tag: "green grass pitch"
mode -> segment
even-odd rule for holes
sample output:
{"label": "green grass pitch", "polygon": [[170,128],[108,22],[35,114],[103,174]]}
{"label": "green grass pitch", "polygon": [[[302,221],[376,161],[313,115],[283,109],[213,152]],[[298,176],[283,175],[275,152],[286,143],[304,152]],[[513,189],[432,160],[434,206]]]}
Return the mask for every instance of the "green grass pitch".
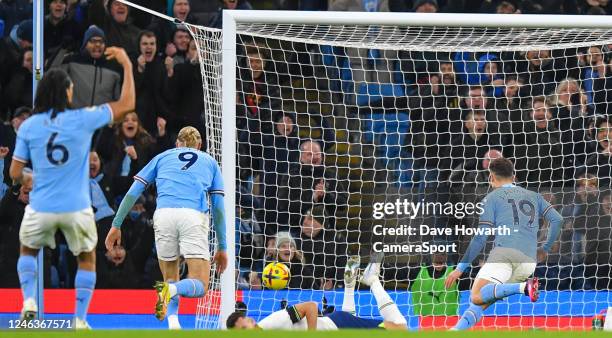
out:
{"label": "green grass pitch", "polygon": [[450,338],[457,337],[482,337],[509,338],[524,337],[547,338],[574,338],[578,335],[582,337],[611,337],[610,332],[579,332],[563,331],[559,332],[551,331],[481,331],[459,332],[439,332],[435,331],[417,332],[410,332],[374,330],[354,330],[309,332],[283,331],[161,331],[145,330],[117,331],[60,331],[56,332],[44,331],[0,331],[0,337],[5,338],[17,337],[22,338],[70,338],[74,337],[101,338],[193,338],[197,337],[208,338],[315,338],[372,338],[376,337],[391,338],[418,338],[423,337],[427,338],[440,337]]}

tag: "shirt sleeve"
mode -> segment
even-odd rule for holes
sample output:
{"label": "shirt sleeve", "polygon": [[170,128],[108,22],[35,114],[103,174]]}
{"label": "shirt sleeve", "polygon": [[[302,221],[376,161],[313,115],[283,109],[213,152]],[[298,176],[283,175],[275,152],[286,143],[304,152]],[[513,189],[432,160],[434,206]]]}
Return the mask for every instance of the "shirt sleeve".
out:
{"label": "shirt sleeve", "polygon": [[479,217],[479,225],[483,225],[494,226],[495,222],[495,209],[494,204],[495,206],[494,199],[493,199],[489,197],[485,197],[483,200],[483,212]]}
{"label": "shirt sleeve", "polygon": [[95,106],[84,108],[80,110],[80,117],[83,122],[84,128],[94,131],[113,122],[113,113],[111,108],[109,104],[102,104],[104,105]]}
{"label": "shirt sleeve", "polygon": [[213,170],[214,174],[212,183],[210,188],[209,191],[210,194],[224,194],[224,185],[222,173],[219,166],[217,162],[213,160],[212,162]]}
{"label": "shirt sleeve", "polygon": [[156,179],[157,173],[157,164],[159,160],[159,155],[152,159],[149,163],[134,176],[135,181],[142,183],[146,187]]}
{"label": "shirt sleeve", "polygon": [[15,148],[13,154],[13,159],[14,159],[20,162],[27,163],[30,159],[30,153],[26,136],[26,129],[23,125],[18,131],[16,139]]}
{"label": "shirt sleeve", "polygon": [[293,329],[293,323],[290,317],[288,312],[285,310],[280,310],[271,314],[262,320],[257,324],[258,327],[265,330],[281,329],[282,330]]}

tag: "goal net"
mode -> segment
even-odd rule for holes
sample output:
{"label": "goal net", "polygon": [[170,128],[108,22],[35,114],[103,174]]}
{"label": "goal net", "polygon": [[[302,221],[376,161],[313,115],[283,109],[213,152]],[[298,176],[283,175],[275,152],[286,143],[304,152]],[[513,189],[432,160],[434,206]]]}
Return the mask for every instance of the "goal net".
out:
{"label": "goal net", "polygon": [[[385,251],[381,279],[413,329],[443,329],[452,327],[469,304],[469,289],[493,245],[491,241],[454,288],[443,288],[444,279],[462,257],[477,225],[480,201],[489,191],[487,168],[491,159],[505,156],[516,165],[516,184],[541,193],[564,217],[563,229],[545,260],[537,264],[534,274],[542,280],[540,301],[532,304],[526,296],[514,295],[487,308],[479,327],[508,328],[588,329],[594,316],[611,305],[612,196],[610,192],[612,122],[608,121],[612,98],[612,28],[498,28],[479,25],[455,27],[410,25],[410,20],[385,24],[384,18],[372,25],[330,23],[333,13],[323,13],[326,24],[236,22],[235,36],[236,48],[221,49],[221,32],[191,26],[198,45],[204,90],[209,149],[217,158],[231,156],[236,162],[235,247],[236,297],[256,320],[288,304],[311,300],[324,303],[323,311],[342,308],[344,267],[349,256],[359,255],[363,269],[374,251]],[[262,286],[262,271],[267,262],[285,262],[292,274],[286,289],[269,291]],[[355,294],[358,316],[380,318],[375,301],[366,286],[359,286]],[[219,301],[200,301],[197,323],[215,322]],[[221,138],[223,115],[235,111],[236,139]],[[549,227],[544,220],[532,219],[529,226],[539,226],[539,246],[545,242]],[[507,207],[532,218],[535,211],[521,203]],[[221,80],[235,79],[235,90],[221,92]],[[228,58],[235,68],[222,76],[220,64]],[[220,154],[226,142],[234,152]]]}

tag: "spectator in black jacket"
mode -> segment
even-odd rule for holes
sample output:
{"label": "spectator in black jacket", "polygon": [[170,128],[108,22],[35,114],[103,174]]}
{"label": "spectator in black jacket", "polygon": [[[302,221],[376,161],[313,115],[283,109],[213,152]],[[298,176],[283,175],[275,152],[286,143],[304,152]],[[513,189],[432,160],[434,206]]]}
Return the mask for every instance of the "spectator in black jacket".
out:
{"label": "spectator in black jacket", "polygon": [[531,186],[537,187],[546,186],[561,186],[564,182],[564,172],[563,155],[560,140],[560,135],[553,122],[553,117],[550,107],[545,98],[540,96],[533,99],[531,104],[531,108],[525,117],[525,122],[522,127],[523,132],[518,134],[514,135],[514,159],[516,170],[516,176],[517,182]]}
{"label": "spectator in black jacket", "polygon": [[32,48],[25,48],[21,54],[20,65],[17,69],[15,69],[4,91],[4,97],[5,103],[8,107],[9,111],[12,112],[18,107],[31,105],[33,101],[32,97],[32,55]]}
{"label": "spectator in black jacket", "polygon": [[263,183],[264,207],[265,215],[264,219],[266,224],[287,224],[288,220],[286,212],[287,201],[278,198],[279,187],[283,182],[287,182],[288,178],[290,164],[297,163],[299,158],[299,147],[298,128],[296,124],[296,116],[292,113],[286,113],[280,112],[275,119],[274,135],[263,135]]}
{"label": "spectator in black jacket", "polygon": [[172,68],[177,65],[189,62],[188,54],[192,37],[185,25],[177,25],[175,29],[172,34],[170,42],[166,44],[165,53],[167,57],[165,60],[166,67],[169,75],[172,73]]}
{"label": "spectator in black jacket", "polygon": [[121,77],[120,73],[113,63],[108,62],[104,56],[106,45],[105,33],[98,26],[92,26],[86,31],[81,48],[80,53],[71,55],[66,58],[61,66],[69,75],[74,85],[74,91],[72,103],[73,108],[79,108],[97,105],[117,100],[120,96],[121,84]]}
{"label": "spectator in black jacket", "polygon": [[89,6],[89,19],[90,23],[102,28],[107,33],[106,42],[108,46],[115,46],[124,48],[129,55],[132,55],[138,51],[138,38],[141,30],[132,23],[129,17],[129,7],[121,2],[114,0],[109,0],[106,4],[106,8],[104,5],[104,0],[93,0]]}
{"label": "spectator in black jacket", "polygon": [[612,174],[612,141],[612,123],[606,118],[602,118],[597,121],[595,125],[597,133],[596,138],[598,143],[597,152],[589,155],[586,161],[586,165],[585,165],[587,173],[594,175],[599,178],[600,187],[609,189],[611,184]]}
{"label": "spectator in black jacket", "polygon": [[165,125],[169,108],[167,106],[165,98],[166,94],[164,90],[166,88],[168,79],[165,66],[162,60],[157,54],[157,42],[155,34],[149,31],[143,31],[140,36],[139,42],[140,54],[132,62],[135,66],[133,71],[136,90],[136,111],[143,126],[151,135],[159,135],[158,125],[162,124]]}
{"label": "spectator in black jacket", "polygon": [[168,70],[168,98],[173,111],[167,117],[168,123],[167,129],[170,134],[177,134],[180,129],[186,126],[192,126],[198,129],[204,141],[206,135],[203,118],[204,107],[202,79],[195,41],[190,41],[187,56],[187,62],[176,65]]}
{"label": "spectator in black jacket", "polygon": [[[158,41],[158,50],[160,51],[168,45],[168,43],[172,43],[172,39],[177,27],[175,23],[158,17],[154,17],[149,28],[149,30],[153,31],[157,37]],[[183,22],[186,22],[192,24],[197,24],[199,23],[197,18],[191,14],[190,0],[175,0],[173,4],[172,10],[169,15],[178,19]]]}
{"label": "spectator in black jacket", "polygon": [[464,128],[462,133],[455,136],[451,142],[451,167],[454,168],[462,162],[470,160],[476,160],[484,157],[485,153],[494,147],[501,149],[498,135],[488,133],[488,123],[486,120],[484,110],[472,110],[464,117]]}
{"label": "spectator in black jacket", "polygon": [[83,31],[72,17],[67,16],[67,0],[53,0],[49,2],[49,14],[45,17],[44,28],[44,57],[47,67],[53,66],[56,56],[59,63],[63,58],[64,54],[78,51],[79,44]]}
{"label": "spectator in black jacket", "polygon": [[[33,25],[32,20],[25,20],[19,24],[16,33],[16,37],[10,36],[0,40],[0,71],[0,90],[6,90],[14,72],[20,69],[22,65],[21,61],[24,50],[32,47],[33,36],[32,27]],[[6,120],[8,110],[5,104],[4,100],[0,100],[0,118]]]}
{"label": "spectator in black jacket", "polygon": [[19,279],[15,268],[19,255],[19,231],[25,208],[29,203],[29,194],[32,189],[32,175],[26,175],[27,179],[21,187],[14,187],[8,190],[0,202],[0,218],[2,225],[2,236],[0,236],[0,267],[4,274],[0,280],[0,287],[20,287]]}

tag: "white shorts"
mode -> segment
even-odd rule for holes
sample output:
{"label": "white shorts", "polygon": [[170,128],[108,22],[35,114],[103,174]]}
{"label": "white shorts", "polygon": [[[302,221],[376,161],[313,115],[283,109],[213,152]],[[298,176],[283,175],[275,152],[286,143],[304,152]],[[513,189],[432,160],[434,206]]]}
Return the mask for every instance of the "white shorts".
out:
{"label": "white shorts", "polygon": [[59,230],[63,233],[69,248],[72,253],[76,256],[84,252],[92,252],[96,247],[98,239],[96,225],[92,208],[87,208],[77,212],[59,213],[50,213],[38,212],[34,210],[28,205],[25,210],[24,216],[20,228],[20,242],[25,246],[34,249],[39,249],[46,246],[51,248],[55,248],[55,234]]}
{"label": "white shorts", "polygon": [[497,284],[506,283],[512,283],[523,282],[531,276],[535,270],[536,266],[534,259],[517,250],[508,248],[496,247],[490,253],[486,263],[481,268],[476,278],[481,278]]}
{"label": "white shorts", "polygon": [[193,209],[185,208],[162,208],[155,211],[153,219],[155,234],[156,247],[158,259],[164,261],[173,261],[178,259],[181,255],[186,258],[201,258],[210,261],[209,236],[209,215],[205,214]]}

